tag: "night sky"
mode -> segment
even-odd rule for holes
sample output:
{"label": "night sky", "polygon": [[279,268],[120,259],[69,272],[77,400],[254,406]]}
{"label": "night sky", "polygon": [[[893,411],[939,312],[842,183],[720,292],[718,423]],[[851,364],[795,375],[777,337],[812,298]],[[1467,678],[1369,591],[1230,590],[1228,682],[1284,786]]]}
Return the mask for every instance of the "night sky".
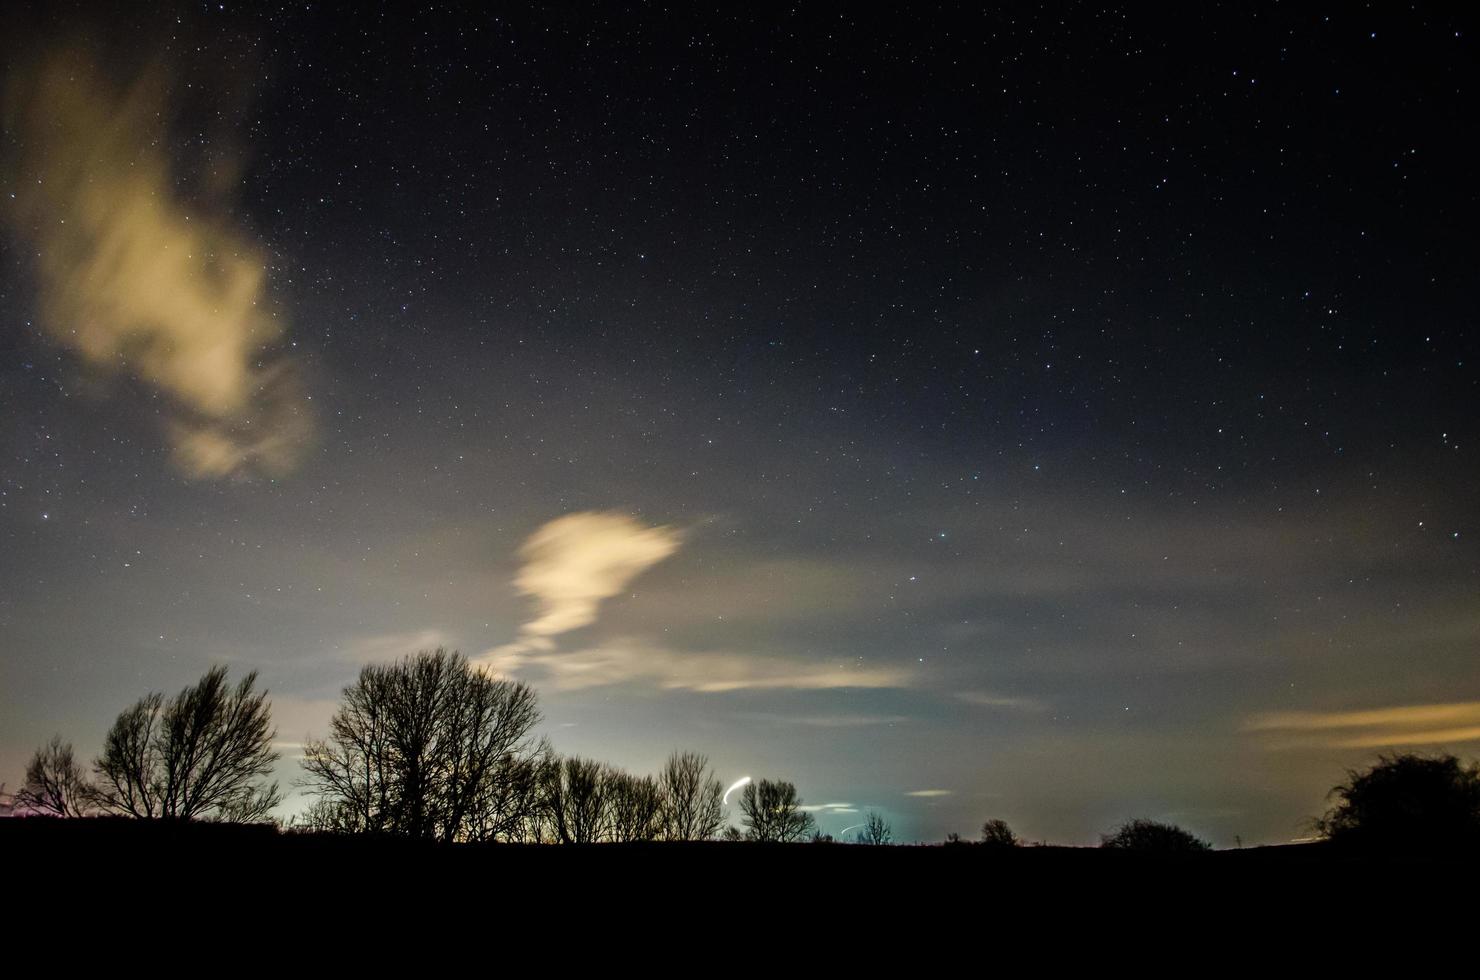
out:
{"label": "night sky", "polygon": [[360,666],[444,645],[536,687],[555,748],[650,772],[676,747],[706,752],[725,784],[745,774],[790,779],[832,834],[880,809],[903,840],[938,840],[1000,816],[1028,839],[1084,844],[1131,816],[1171,820],[1222,846],[1300,838],[1346,769],[1406,748],[1474,755],[1480,742],[1480,337],[1475,299],[1477,24],[1457,6],[1238,4],[1113,10],[1075,4],[984,13],[908,7],[867,20],[859,6],[504,10],[478,5],[410,14],[205,4],[134,19],[59,3],[18,8],[4,18],[3,237],[0,250],[0,779],[16,789],[31,751],[59,731],[91,759],[115,713],[149,690],[176,691],[216,663],[258,672],[272,694],[285,783]]}

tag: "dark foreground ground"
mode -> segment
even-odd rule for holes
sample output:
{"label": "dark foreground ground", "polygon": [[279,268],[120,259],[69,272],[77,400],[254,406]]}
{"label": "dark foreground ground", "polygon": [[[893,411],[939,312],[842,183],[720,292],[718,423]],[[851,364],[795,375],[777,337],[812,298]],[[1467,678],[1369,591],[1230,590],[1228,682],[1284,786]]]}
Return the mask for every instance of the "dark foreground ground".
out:
{"label": "dark foreground ground", "polygon": [[[1227,956],[1241,935],[1282,942],[1339,941],[1351,952],[1362,942],[1400,937],[1402,921],[1442,934],[1441,923],[1456,915],[1474,924],[1480,909],[1480,860],[1474,855],[1385,855],[1349,853],[1321,844],[1253,848],[1158,858],[1094,848],[1026,847],[1003,851],[972,845],[871,847],[837,844],[760,845],[715,843],[586,846],[436,845],[390,840],[281,834],[268,827],[27,818],[0,821],[0,854],[13,910],[54,913],[86,927],[153,928],[166,921],[182,936],[228,943],[239,923],[281,939],[311,935],[350,937],[358,955],[435,931],[545,944],[548,950],[581,959],[625,941],[723,947],[781,936],[822,947],[842,941],[850,956],[913,945],[934,952],[1011,944],[1043,956],[1081,956],[1105,942],[1190,955],[1215,946]],[[910,976],[954,971],[920,968]]]}

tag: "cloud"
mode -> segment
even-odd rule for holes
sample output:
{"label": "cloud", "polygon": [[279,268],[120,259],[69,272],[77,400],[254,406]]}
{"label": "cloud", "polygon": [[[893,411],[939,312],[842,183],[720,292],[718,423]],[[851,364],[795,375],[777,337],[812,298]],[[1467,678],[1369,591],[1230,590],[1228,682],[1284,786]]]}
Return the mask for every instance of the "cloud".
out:
{"label": "cloud", "polygon": [[931,798],[942,797],[952,795],[952,791],[941,789],[926,789],[907,792],[905,795],[910,797],[927,798]]}
{"label": "cloud", "polygon": [[583,512],[562,516],[540,527],[520,548],[522,563],[513,583],[520,592],[536,599],[536,614],[522,626],[513,642],[487,652],[479,663],[501,673],[536,673],[556,690],[567,691],[630,684],[644,684],[662,689],[713,693],[751,689],[813,690],[839,688],[884,688],[905,686],[906,675],[899,670],[816,663],[787,657],[716,652],[680,652],[639,639],[618,639],[576,650],[557,650],[555,637],[594,624],[602,602],[623,592],[638,575],[673,554],[682,542],[677,529],[646,526],[621,513]]}
{"label": "cloud", "polygon": [[955,698],[966,703],[979,706],[1012,709],[1026,711],[1042,711],[1045,707],[1043,703],[1035,699],[997,695],[992,693],[975,691],[963,691],[955,694]]}
{"label": "cloud", "polygon": [[272,694],[271,699],[273,722],[278,734],[278,743],[285,747],[301,747],[302,739],[326,731],[331,717],[340,706],[338,698],[306,698],[292,695]]}
{"label": "cloud", "polygon": [[746,720],[770,724],[792,725],[816,728],[848,728],[903,724],[912,720],[906,715],[878,715],[856,714],[794,715],[759,713],[750,713],[739,716]]}
{"label": "cloud", "polygon": [[1274,733],[1278,738],[1274,747],[1315,746],[1333,748],[1368,748],[1427,745],[1480,741],[1480,701],[1398,706],[1367,710],[1336,712],[1289,712],[1259,716],[1244,726],[1247,731]]}
{"label": "cloud", "polygon": [[646,684],[665,690],[685,690],[704,693],[765,689],[815,690],[842,688],[891,688],[907,686],[908,676],[904,671],[881,668],[863,668],[846,664],[822,665],[791,658],[727,653],[681,653],[633,640],[618,640],[601,646],[569,652],[529,652],[524,648],[505,647],[491,652],[482,662],[501,672],[535,669],[542,673],[551,687],[565,691],[626,684]]}
{"label": "cloud", "polygon": [[680,545],[680,533],[669,527],[648,527],[621,513],[583,512],[570,514],[546,523],[527,539],[519,553],[524,562],[513,583],[520,592],[537,599],[540,614],[521,628],[522,639],[535,642],[594,623],[601,602],[622,592],[629,583],[647,569],[673,554]]}
{"label": "cloud", "polygon": [[41,320],[50,339],[72,350],[93,371],[136,378],[166,395],[165,425],[176,466],[191,476],[206,478],[249,473],[284,474],[293,468],[311,439],[313,425],[296,363],[272,349],[284,328],[266,308],[266,260],[262,250],[229,225],[223,203],[204,198],[189,207],[177,191],[181,183],[169,160],[167,77],[155,69],[122,88],[109,79],[83,48],[64,49],[6,78],[5,121],[20,148],[7,175],[15,192],[8,211],[14,233],[31,247],[38,283]]}
{"label": "cloud", "polygon": [[851,803],[841,802],[832,802],[820,804],[798,806],[799,810],[812,813],[858,813],[858,807]]}

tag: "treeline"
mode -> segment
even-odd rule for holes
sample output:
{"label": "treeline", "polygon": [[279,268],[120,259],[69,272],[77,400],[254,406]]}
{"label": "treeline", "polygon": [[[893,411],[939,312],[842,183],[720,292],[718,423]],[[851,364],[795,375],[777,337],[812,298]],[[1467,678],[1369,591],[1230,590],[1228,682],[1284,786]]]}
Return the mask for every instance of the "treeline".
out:
{"label": "treeline", "polygon": [[[824,841],[792,783],[765,779],[746,783],[738,801],[743,829],[726,824],[721,785],[702,753],[675,751],[657,775],[635,775],[594,760],[562,756],[534,732],[541,719],[534,691],[525,683],[492,677],[457,653],[440,649],[365,668],[343,694],[325,737],[306,742],[301,786],[313,801],[287,828],[318,833],[381,835],[446,842],[601,843],[724,839],[767,842]],[[33,755],[14,803],[17,813],[74,817],[107,814],[149,819],[246,823],[267,820],[284,796],[270,776],[278,759],[266,692],[257,690],[255,671],[232,687],[219,666],[172,698],[152,692],[119,714],[106,735],[102,752],[87,772],[59,735]],[[1385,758],[1333,789],[1334,806],[1310,825],[1318,835],[1335,842],[1372,847],[1480,847],[1480,764],[1464,765],[1456,757],[1404,754]],[[1138,818],[1101,837],[1104,848],[1161,853],[1206,851],[1210,844],[1175,826]],[[1022,842],[1004,821],[988,820],[976,845],[1015,848]],[[891,844],[892,827],[871,810],[855,838],[858,843]],[[969,843],[953,833],[947,844]]]}
{"label": "treeline", "polygon": [[[809,837],[815,827],[792,783],[767,780],[746,784],[738,802],[745,831],[724,827],[723,789],[703,754],[675,750],[658,775],[635,775],[591,759],[561,756],[534,731],[541,719],[534,690],[522,682],[492,677],[458,654],[438,648],[386,665],[367,665],[345,690],[326,737],[305,742],[301,786],[313,800],[288,829],[341,834],[374,834],[450,842],[586,843],[709,840],[722,835],[760,841],[795,841]],[[278,784],[268,779],[278,757],[266,692],[257,690],[255,671],[231,688],[224,668],[215,668],[171,699],[152,692],[118,715],[88,775],[60,735],[33,755],[15,805],[23,813],[72,817],[105,814],[142,818],[249,822],[264,819],[284,798]]]}

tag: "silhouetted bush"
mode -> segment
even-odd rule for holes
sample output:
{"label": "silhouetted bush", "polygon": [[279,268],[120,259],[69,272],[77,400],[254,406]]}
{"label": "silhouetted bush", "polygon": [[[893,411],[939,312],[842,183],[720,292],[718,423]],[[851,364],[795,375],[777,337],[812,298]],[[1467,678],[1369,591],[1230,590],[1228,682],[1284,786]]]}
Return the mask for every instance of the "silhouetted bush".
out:
{"label": "silhouetted bush", "polygon": [[1136,819],[1123,824],[1109,835],[1102,835],[1101,847],[1148,853],[1186,853],[1211,850],[1211,845],[1179,827],[1147,819]]}
{"label": "silhouetted bush", "polygon": [[1428,757],[1413,753],[1385,757],[1365,771],[1350,771],[1348,780],[1330,791],[1338,802],[1316,822],[1319,832],[1339,844],[1384,848],[1420,849],[1480,846],[1480,764],[1465,765],[1452,755]]}
{"label": "silhouetted bush", "polygon": [[985,822],[982,828],[981,844],[990,847],[1009,848],[1019,846],[1021,842],[1019,837],[1009,826],[1006,822],[1000,819],[992,819]]}

